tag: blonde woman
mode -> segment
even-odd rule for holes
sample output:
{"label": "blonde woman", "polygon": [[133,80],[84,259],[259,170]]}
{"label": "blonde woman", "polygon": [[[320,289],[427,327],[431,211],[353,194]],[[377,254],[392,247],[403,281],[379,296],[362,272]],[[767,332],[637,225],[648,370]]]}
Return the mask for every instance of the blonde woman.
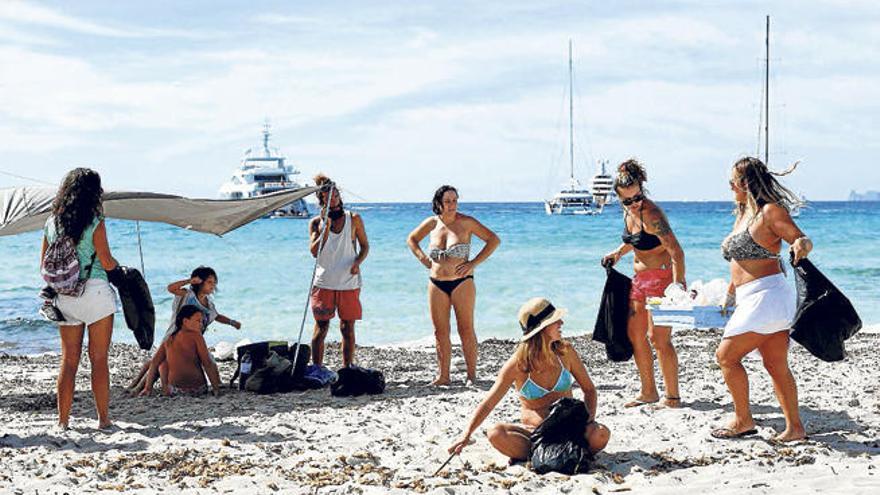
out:
{"label": "blonde woman", "polygon": [[488,430],[488,439],[495,449],[514,460],[527,460],[531,448],[530,435],[549,414],[551,405],[560,398],[572,396],[572,383],[577,382],[583,392],[589,416],[584,436],[593,454],[605,448],[611,435],[608,428],[596,422],[597,396],[596,389],[575,349],[562,338],[561,331],[566,310],[561,308],[557,309],[545,298],[532,298],[520,308],[518,317],[523,333],[521,341],[514,354],[503,366],[492,388],[473,414],[465,432],[449,449],[449,453],[460,453],[463,448],[470,443],[472,435],[504,396],[509,388],[514,385],[521,404],[521,423],[498,423]]}
{"label": "blonde woman", "polygon": [[781,185],[774,176],[790,173],[794,167],[783,173],[772,173],[760,159],[748,157],[737,161],[733,167],[729,183],[736,203],[736,218],[732,231],[721,245],[723,257],[730,263],[731,280],[726,307],[737,306],[725,328],[723,338],[715,354],[734,402],[734,418],[723,427],[713,430],[711,436],[721,439],[737,438],[758,433],[750,410],[748,377],[741,361],[747,354],[758,351],[770,376],[786,422],[786,430],[773,438],[777,441],[787,442],[805,438],[805,431],[799,415],[796,383],[788,365],[789,334],[796,309],[794,292],[785,279],[780,253],[783,241],[789,244],[795,263],[806,257],[814,245],[792,220],[788,210],[799,201],[793,193]]}

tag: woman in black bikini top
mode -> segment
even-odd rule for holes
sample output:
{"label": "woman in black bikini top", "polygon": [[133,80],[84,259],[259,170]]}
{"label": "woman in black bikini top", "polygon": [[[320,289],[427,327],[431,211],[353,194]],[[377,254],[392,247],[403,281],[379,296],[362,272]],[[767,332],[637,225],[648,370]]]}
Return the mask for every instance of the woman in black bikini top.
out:
{"label": "woman in black bikini top", "polygon": [[643,167],[635,160],[628,160],[619,165],[614,185],[624,212],[624,228],[621,245],[602,259],[603,265],[616,263],[624,255],[630,251],[634,252],[634,273],[630,297],[631,308],[627,326],[627,333],[633,346],[634,358],[640,378],[640,392],[635,399],[625,404],[627,408],[660,401],[660,398],[654,378],[654,364],[651,343],[656,350],[665,386],[664,406],[680,407],[677,354],[672,344],[670,327],[650,325],[650,313],[645,309],[648,297],[663,297],[666,289],[671,283],[685,287],[684,254],[662,210],[645,195],[643,183],[647,181],[647,175]]}
{"label": "woman in black bikini top", "polygon": [[[438,377],[434,380],[433,385],[446,385],[450,383],[451,352],[450,329],[450,311],[455,310],[457,327],[467,368],[467,382],[474,383],[476,379],[477,343],[473,325],[473,318],[475,302],[474,268],[488,258],[500,243],[498,236],[474,218],[457,212],[458,194],[454,187],[445,185],[436,190],[433,201],[434,215],[424,220],[408,237],[407,243],[415,256],[430,272],[428,287],[429,308],[434,326],[439,369]],[[485,242],[485,246],[474,258],[470,259],[470,239],[473,234]],[[421,248],[419,244],[425,237],[429,237],[429,250],[427,255]]]}

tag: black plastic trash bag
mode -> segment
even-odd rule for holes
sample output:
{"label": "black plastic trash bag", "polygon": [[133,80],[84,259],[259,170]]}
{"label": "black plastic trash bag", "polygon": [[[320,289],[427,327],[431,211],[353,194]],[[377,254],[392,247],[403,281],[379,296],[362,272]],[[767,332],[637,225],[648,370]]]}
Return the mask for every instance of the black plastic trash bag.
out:
{"label": "black plastic trash bag", "polygon": [[553,471],[569,475],[586,472],[590,469],[593,458],[584,435],[589,417],[589,413],[583,401],[565,397],[558,400],[551,406],[549,414],[530,436],[531,443],[530,458],[532,469],[537,473],[542,474]]}
{"label": "black plastic trash bag", "polygon": [[844,341],[850,338],[862,328],[862,322],[848,298],[838,289],[807,259],[801,259],[794,267],[797,296],[797,309],[792,325],[791,337],[815,356],[824,361],[839,361],[844,359],[845,355]]}
{"label": "black plastic trash bag", "polygon": [[[237,378],[239,379],[239,389],[244,390],[249,376],[265,366],[265,361],[271,351],[281,356],[293,361],[297,345],[290,345],[285,341],[263,341],[240,346],[237,349],[237,368],[230,381],[230,388]],[[302,344],[300,350],[295,367],[291,371],[291,378],[295,379],[302,375],[310,355],[310,349],[308,345]]]}
{"label": "black plastic trash bag", "polygon": [[338,397],[357,396],[365,394],[380,394],[384,392],[385,386],[385,378],[381,371],[355,366],[351,366],[342,368],[338,370],[338,379],[330,386],[331,394]]}
{"label": "black plastic trash bag", "polygon": [[117,289],[122,304],[126,325],[134,334],[140,348],[147,351],[152,348],[155,330],[155,311],[149,288],[140,271],[131,267],[119,266],[108,273],[108,279]]}
{"label": "black plastic trash bag", "polygon": [[592,340],[605,344],[606,354],[609,360],[619,362],[628,361],[633,355],[633,349],[627,333],[627,325],[630,308],[630,301],[631,279],[615,270],[609,263],[606,267],[607,276],[595,325]]}

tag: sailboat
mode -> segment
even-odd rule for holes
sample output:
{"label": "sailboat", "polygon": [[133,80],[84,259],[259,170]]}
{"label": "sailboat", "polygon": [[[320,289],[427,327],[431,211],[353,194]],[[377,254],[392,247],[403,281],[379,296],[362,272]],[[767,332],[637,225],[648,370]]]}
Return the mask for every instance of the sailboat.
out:
{"label": "sailboat", "polygon": [[[769,167],[769,89],[770,57],[769,53],[770,47],[769,39],[770,33],[770,16],[766,15],[765,51],[764,96],[763,97],[764,109],[762,117],[763,122],[764,164]],[[801,193],[798,198],[799,202],[791,206],[790,216],[796,218],[800,216],[807,203],[805,196]],[[761,138],[761,129],[759,123],[758,148],[757,154],[760,154]]]}
{"label": "sailboat", "polygon": [[545,210],[548,215],[592,215],[598,213],[593,208],[593,196],[589,189],[581,185],[574,175],[574,163],[573,106],[573,79],[572,56],[572,43],[569,39],[569,137],[570,175],[562,190],[555,194],[551,200],[545,202]]}

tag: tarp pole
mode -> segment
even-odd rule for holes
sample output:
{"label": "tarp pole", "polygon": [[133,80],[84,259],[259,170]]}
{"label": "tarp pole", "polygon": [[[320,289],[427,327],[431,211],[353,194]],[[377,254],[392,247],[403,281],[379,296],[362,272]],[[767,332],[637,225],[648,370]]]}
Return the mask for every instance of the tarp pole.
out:
{"label": "tarp pole", "polygon": [[[308,291],[306,297],[305,305],[302,316],[293,363],[293,372],[296,372],[296,365],[298,361],[298,355],[300,351],[300,344],[309,307],[310,298],[314,285],[314,281],[319,259],[324,247],[325,239],[322,231],[319,235],[321,236],[317,255],[315,257],[315,261]],[[329,212],[331,198],[336,190],[335,184],[331,183],[328,196],[321,215],[322,223],[329,229],[330,225],[327,223]],[[316,192],[320,197],[321,191]]]}
{"label": "tarp pole", "polygon": [[136,228],[138,247],[139,255],[140,257],[141,273],[145,280],[146,276],[144,262],[142,247],[140,228],[139,221],[136,221]]}

